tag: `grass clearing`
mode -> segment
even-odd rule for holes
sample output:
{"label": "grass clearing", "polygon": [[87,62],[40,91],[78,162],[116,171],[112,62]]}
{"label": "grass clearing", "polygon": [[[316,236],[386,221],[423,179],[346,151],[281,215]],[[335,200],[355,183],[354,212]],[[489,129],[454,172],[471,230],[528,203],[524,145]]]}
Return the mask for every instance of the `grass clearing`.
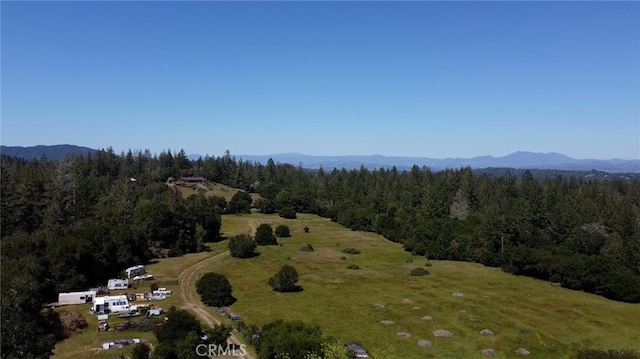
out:
{"label": "grass clearing", "polygon": [[[211,186],[212,190],[204,193],[207,197],[212,196],[224,197],[227,202],[231,200],[234,194],[240,191],[239,189],[227,186],[221,183],[209,182]],[[197,194],[203,190],[195,186],[175,186],[180,191],[183,198],[187,198],[192,195]],[[254,202],[258,199],[262,198],[259,194],[255,193],[250,193],[251,196]]]}
{"label": "grass clearing", "polygon": [[[507,274],[498,269],[471,263],[433,261],[428,274],[422,277],[410,276],[411,269],[425,267],[426,259],[405,253],[399,244],[390,242],[375,234],[353,231],[314,215],[298,214],[298,219],[289,220],[273,215],[252,214],[245,216],[223,216],[223,230],[226,235],[249,233],[255,224],[287,225],[291,230],[292,237],[278,239],[279,246],[259,247],[260,256],[248,259],[231,258],[219,270],[229,278],[238,301],[232,307],[248,322],[260,325],[279,318],[321,324],[324,334],[346,341],[360,341],[367,349],[394,345],[398,358],[463,358],[484,357],[480,351],[489,348],[495,349],[499,358],[516,357],[515,351],[522,347],[531,352],[530,358],[569,358],[582,348],[640,349],[636,330],[640,317],[640,306],[612,301],[590,294],[560,288],[543,281]],[[300,275],[300,284],[304,290],[297,293],[276,293],[268,285],[268,280],[284,264],[294,265]],[[454,332],[450,338],[435,338],[432,333],[440,328]],[[416,344],[420,339],[432,341],[433,348],[421,348]],[[342,249],[350,247],[360,250],[362,254],[352,255],[342,253]],[[316,251],[304,252],[298,249],[310,243]],[[494,332],[493,337],[479,334],[484,328]],[[411,338],[398,337],[397,332],[410,332]],[[349,264],[359,265],[360,270],[347,270]],[[400,304],[403,298],[411,299],[411,304]],[[384,320],[394,321],[394,325],[380,324]],[[426,314],[434,318],[430,321],[421,320]],[[373,308],[376,303],[385,305],[382,309]],[[463,297],[453,297],[454,292],[461,292]],[[304,233],[304,226],[310,227],[310,233]]]}

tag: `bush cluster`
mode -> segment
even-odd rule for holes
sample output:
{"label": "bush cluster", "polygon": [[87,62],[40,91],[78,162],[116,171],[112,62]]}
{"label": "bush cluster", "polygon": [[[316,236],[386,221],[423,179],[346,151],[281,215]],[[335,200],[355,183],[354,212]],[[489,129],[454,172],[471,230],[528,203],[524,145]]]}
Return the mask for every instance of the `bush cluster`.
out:
{"label": "bush cluster", "polygon": [[341,252],[349,254],[360,254],[361,252],[360,250],[353,248],[346,248]]}

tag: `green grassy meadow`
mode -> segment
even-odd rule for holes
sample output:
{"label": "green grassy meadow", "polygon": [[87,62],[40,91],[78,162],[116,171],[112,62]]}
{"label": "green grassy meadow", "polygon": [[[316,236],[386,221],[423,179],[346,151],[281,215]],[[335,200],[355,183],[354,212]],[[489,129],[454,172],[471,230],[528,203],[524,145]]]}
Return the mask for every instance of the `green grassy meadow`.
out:
{"label": "green grassy meadow", "polygon": [[[320,325],[325,336],[334,337],[343,342],[352,341],[359,342],[367,349],[394,347],[394,358],[482,358],[481,350],[488,348],[496,349],[496,358],[520,357],[514,352],[521,347],[530,351],[529,358],[572,358],[580,348],[617,349],[633,349],[640,353],[640,305],[615,302],[595,295],[564,289],[539,280],[507,274],[498,269],[472,263],[432,261],[432,266],[425,267],[426,260],[403,251],[401,245],[391,242],[376,234],[352,231],[328,220],[314,215],[298,214],[298,219],[284,219],[277,216],[254,213],[250,215],[224,215],[222,229],[224,237],[251,232],[261,223],[269,223],[274,228],[282,223],[290,228],[292,237],[278,238],[279,246],[258,247],[259,256],[248,259],[225,258],[201,269],[201,274],[212,270],[225,274],[231,282],[237,302],[231,308],[240,314],[245,322],[261,326],[276,319],[299,320]],[[89,327],[80,334],[56,345],[55,358],[109,358],[131,352],[130,348],[105,351],[96,350],[105,339],[140,338],[157,345],[152,333],[129,332],[97,333],[97,318],[86,314]],[[181,306],[185,303],[179,294],[178,277],[183,270],[209,257],[226,251],[227,240],[209,245],[212,251],[162,259],[146,267],[160,285],[174,290],[174,296],[155,304],[166,309],[171,305]],[[291,264],[297,269],[303,291],[295,293],[279,293],[272,291],[267,282],[284,264]],[[420,277],[409,276],[410,271],[416,267],[427,268],[430,274]],[[444,328],[454,334],[448,338],[434,338],[433,331]],[[64,307],[57,310],[76,310],[88,312],[89,305]],[[432,342],[432,348],[421,348],[416,344],[420,339]],[[358,248],[362,253],[355,255],[342,253],[345,248]],[[310,243],[316,251],[303,253],[299,248]],[[496,335],[488,337],[479,334],[482,329],[490,329]],[[152,283],[146,282],[128,292],[139,292]],[[397,332],[408,332],[411,338],[400,338]],[[359,265],[359,270],[346,269],[349,264]],[[382,325],[383,320],[394,321],[393,325]],[[402,299],[409,299],[411,304],[401,304]],[[374,304],[384,304],[384,309],[375,308]],[[462,293],[463,297],[453,297],[454,292]],[[304,226],[310,227],[310,233],[304,233]],[[423,320],[423,316],[431,316],[433,320]],[[109,323],[115,327],[118,320]]]}
{"label": "green grassy meadow", "polygon": [[[425,258],[412,256],[402,250],[401,245],[391,242],[376,234],[352,231],[326,219],[312,215],[298,214],[299,219],[289,220],[273,215],[253,214],[249,216],[224,216],[223,231],[226,236],[251,232],[250,222],[288,225],[293,237],[277,239],[282,246],[259,247],[260,256],[249,259],[229,258],[220,271],[229,278],[238,301],[232,307],[248,322],[260,325],[279,318],[320,324],[325,335],[335,337],[342,341],[361,342],[365,348],[383,348],[391,344],[398,358],[463,358],[482,357],[481,350],[488,348],[495,349],[499,358],[516,357],[515,351],[521,347],[528,350],[531,358],[571,358],[580,348],[633,349],[640,352],[640,306],[612,301],[590,294],[564,289],[539,280],[507,274],[498,269],[471,263],[432,261],[429,275],[418,277],[408,275],[413,268],[425,266]],[[296,293],[276,293],[266,283],[284,264],[291,264],[298,270],[303,291]],[[453,332],[450,338],[434,338],[433,331],[443,329]],[[421,339],[432,341],[433,347],[428,349],[419,347],[416,342]],[[346,254],[341,251],[348,247],[359,249],[363,253],[356,255]],[[307,244],[314,246],[315,252],[303,252],[298,249]],[[484,329],[489,329],[496,334],[488,338],[479,333]],[[411,338],[399,338],[397,332],[409,332]],[[348,264],[357,264],[361,270],[348,270]],[[395,325],[382,325],[381,320],[392,320]],[[431,321],[421,320],[426,315],[433,317]],[[412,304],[400,304],[406,297]],[[374,308],[377,303],[385,305],[383,309]],[[302,231],[306,225],[310,228],[309,234]],[[453,297],[454,292],[462,293],[463,297]],[[476,322],[469,320],[473,316],[478,318]]]}
{"label": "green grassy meadow", "polygon": [[[239,189],[227,186],[223,184],[219,183],[210,182],[212,190],[212,192],[206,192],[206,195],[209,196],[214,195],[220,197],[224,197],[227,202],[231,200],[234,194],[240,191]],[[183,198],[186,198],[192,195],[198,194],[202,190],[197,187],[193,186],[176,186],[180,191]],[[255,193],[251,193],[252,201],[262,198],[259,194]]]}

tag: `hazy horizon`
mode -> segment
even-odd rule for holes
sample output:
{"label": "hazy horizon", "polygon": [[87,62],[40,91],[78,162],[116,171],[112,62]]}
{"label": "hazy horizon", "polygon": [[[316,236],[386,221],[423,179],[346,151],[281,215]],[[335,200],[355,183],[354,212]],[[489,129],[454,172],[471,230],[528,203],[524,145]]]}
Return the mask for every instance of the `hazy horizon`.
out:
{"label": "hazy horizon", "polygon": [[481,156],[503,157],[517,151],[563,154],[576,159],[640,159],[640,2],[104,2],[3,2],[1,16],[2,44],[1,143],[8,146],[51,145],[65,143],[93,148],[113,147],[115,152],[140,149],[158,153],[167,150],[221,156],[227,148],[233,155],[267,155],[293,153],[321,156],[378,154],[393,157],[466,158]]}

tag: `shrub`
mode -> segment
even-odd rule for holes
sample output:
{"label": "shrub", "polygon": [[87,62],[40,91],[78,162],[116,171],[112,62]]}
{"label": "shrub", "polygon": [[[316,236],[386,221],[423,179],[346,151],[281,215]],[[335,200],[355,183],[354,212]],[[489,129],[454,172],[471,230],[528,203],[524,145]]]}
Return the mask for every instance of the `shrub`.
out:
{"label": "shrub", "polygon": [[347,266],[347,269],[355,270],[359,270],[361,268],[357,265],[355,264],[351,264]]}
{"label": "shrub", "polygon": [[278,273],[273,277],[269,279],[269,284],[275,291],[282,292],[290,292],[297,291],[301,289],[296,283],[298,282],[298,274],[296,270],[293,266],[288,265],[284,265]]}
{"label": "shrub", "polygon": [[419,267],[413,269],[410,274],[412,276],[423,276],[429,274],[429,273],[425,268]]}
{"label": "shrub", "polygon": [[148,344],[144,343],[139,343],[134,346],[132,353],[132,359],[148,359],[150,356],[150,352],[151,350]]}
{"label": "shrub", "polygon": [[250,214],[251,210],[252,199],[250,194],[244,191],[240,191],[235,193],[231,199],[227,204],[226,213],[231,214]]}
{"label": "shrub", "polygon": [[245,234],[241,234],[230,238],[229,243],[229,249],[231,256],[239,258],[249,258],[255,256],[255,250],[257,246],[257,243],[255,239],[249,235]]}
{"label": "shrub", "polygon": [[[255,347],[259,358],[306,358],[311,353],[320,353],[323,340],[321,328],[315,324],[307,324],[301,321],[285,322],[280,320],[264,325],[259,336],[255,341]],[[288,352],[288,356],[281,355]]]}
{"label": "shrub", "polygon": [[196,281],[196,286],[197,292],[201,297],[202,302],[210,306],[217,307],[229,306],[237,300],[232,295],[232,287],[228,280],[224,275],[218,273],[210,272],[205,274]]}
{"label": "shrub", "polygon": [[311,244],[307,244],[307,245],[300,248],[300,251],[310,252],[314,251],[314,249],[312,245]]}
{"label": "shrub", "polygon": [[360,254],[361,252],[360,250],[353,248],[346,248],[341,252],[349,254]]}
{"label": "shrub", "polygon": [[258,244],[254,238],[247,234],[242,234],[237,236],[231,237],[229,240],[229,251],[232,257],[241,258],[248,258],[252,257],[256,255],[255,250]]}
{"label": "shrub", "polygon": [[158,283],[155,282],[150,285],[150,291],[152,292],[158,289],[159,287]]}
{"label": "shrub", "polygon": [[288,219],[295,219],[296,217],[296,211],[291,207],[284,207],[280,209],[279,214],[280,217]]}
{"label": "shrub", "polygon": [[277,245],[277,239],[273,233],[273,229],[269,224],[263,223],[256,229],[255,239],[258,245]]}
{"label": "shrub", "polygon": [[304,230],[305,233],[309,233],[310,229],[308,226],[305,226],[303,230]]}
{"label": "shrub", "polygon": [[86,328],[88,325],[82,313],[73,311],[60,311],[59,317],[61,325],[61,329],[63,334],[65,338],[69,338],[74,335],[80,333],[82,329]]}
{"label": "shrub", "polygon": [[275,231],[275,235],[278,237],[289,237],[291,236],[289,227],[285,225],[280,225],[276,227]]}

